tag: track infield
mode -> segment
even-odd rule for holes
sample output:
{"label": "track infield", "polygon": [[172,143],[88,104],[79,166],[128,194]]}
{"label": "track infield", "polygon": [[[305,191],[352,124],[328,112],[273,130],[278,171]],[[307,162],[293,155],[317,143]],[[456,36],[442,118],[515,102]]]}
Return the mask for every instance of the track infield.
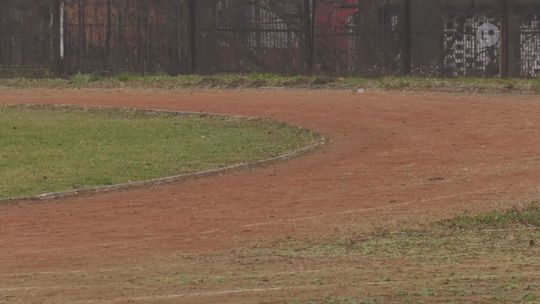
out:
{"label": "track infield", "polygon": [[[279,263],[285,254],[257,253],[257,260],[247,252],[275,241],[337,238],[346,234],[391,230],[447,218],[468,211],[472,213],[524,205],[537,200],[540,192],[540,97],[536,95],[502,95],[378,92],[359,94],[347,91],[317,90],[219,90],[198,91],[135,90],[5,90],[0,92],[0,103],[65,104],[140,108],[213,113],[270,118],[311,129],[325,135],[330,143],[319,152],[285,163],[175,184],[38,203],[0,206],[0,303],[130,303],[224,303],[292,302],[295,297],[303,303],[313,297],[323,303],[351,303],[346,296],[351,289],[383,293],[388,286],[396,287],[392,278],[366,271],[363,279],[325,284],[306,279],[292,285],[279,284],[281,277],[295,274],[309,277],[320,271],[329,278],[335,265],[320,262],[314,265],[297,260],[293,263]],[[460,263],[467,275],[459,278],[467,284],[484,284],[505,276],[506,269],[525,267],[519,280],[511,277],[503,284],[522,290],[521,300],[534,303],[536,290],[525,291],[539,286],[538,249],[534,249],[521,260],[505,260],[494,266],[478,255]],[[401,280],[424,286],[420,299],[429,299],[430,285],[440,269],[449,274],[457,272],[449,262],[425,270],[434,276],[417,276],[415,280],[402,275]],[[252,272],[243,285],[219,285],[230,278],[219,273]],[[406,272],[408,265],[396,264],[392,256],[386,256],[374,264],[378,269],[399,268]],[[469,302],[490,303],[485,297],[458,290]],[[269,259],[276,265],[271,276],[256,270]],[[337,255],[335,261],[349,268],[357,261],[346,262]],[[486,276],[481,279],[472,269],[485,269]],[[143,277],[160,278],[162,284],[145,281]],[[239,249],[247,250],[245,256],[229,255]],[[208,274],[208,265],[215,266],[215,275]]]}

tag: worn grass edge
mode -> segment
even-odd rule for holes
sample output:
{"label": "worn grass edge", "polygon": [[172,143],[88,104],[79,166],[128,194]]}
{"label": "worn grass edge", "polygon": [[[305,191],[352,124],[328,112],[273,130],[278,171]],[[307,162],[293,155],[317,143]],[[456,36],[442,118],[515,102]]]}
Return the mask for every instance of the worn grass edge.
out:
{"label": "worn grass edge", "polygon": [[[308,154],[318,150],[327,144],[327,138],[322,134],[306,128],[296,126],[286,122],[271,119],[267,119],[273,122],[285,126],[311,132],[316,138],[315,143],[296,149],[287,152],[278,156],[250,162],[243,162],[217,168],[190,173],[186,173],[133,182],[102,186],[76,189],[71,190],[45,193],[33,196],[28,196],[0,199],[0,205],[13,204],[18,204],[26,202],[37,202],[82,196],[89,196],[104,193],[142,188],[147,188],[157,186],[184,182],[197,179],[214,176],[221,175],[235,171],[246,170],[262,167],[294,159]],[[99,110],[116,110],[133,111],[141,113],[168,114],[182,116],[193,116],[224,117],[245,120],[263,119],[263,118],[235,115],[229,115],[216,113],[204,112],[179,111],[158,109],[149,109],[122,107],[112,107],[102,106],[94,107],[76,106],[60,104],[47,105],[39,104],[31,104],[3,103],[2,106],[14,106],[66,108],[94,109]]]}
{"label": "worn grass edge", "polygon": [[166,89],[170,90],[189,89],[306,89],[369,90],[408,91],[468,92],[521,93],[536,94],[540,93],[540,78],[497,78],[475,77],[450,77],[404,76],[365,77],[352,75],[346,76],[320,75],[296,75],[265,73],[223,73],[207,75],[197,74],[186,74],[176,76],[165,74],[153,74],[145,75],[134,73],[78,73],[61,78],[50,77],[42,78],[22,77],[0,78],[0,88],[9,89],[47,88],[52,89],[127,89],[131,88],[150,89]]}
{"label": "worn grass edge", "polygon": [[[289,236],[280,238],[271,242],[257,242],[244,248],[248,251],[272,250],[273,255],[278,250],[291,250],[295,252],[308,251],[312,249],[317,249],[333,250],[338,249],[347,252],[351,250],[361,250],[366,243],[397,240],[431,239],[436,240],[471,235],[479,235],[492,236],[497,233],[534,232],[540,232],[540,202],[536,200],[522,202],[519,206],[508,207],[497,209],[491,209],[474,213],[464,211],[445,219],[432,219],[425,223],[416,223],[412,226],[407,224],[392,228],[384,227],[377,227],[372,231],[363,231],[347,230],[333,231],[327,234],[308,238]],[[539,246],[536,239],[525,239],[529,247]],[[534,222],[522,221],[531,217],[531,213],[535,218]],[[460,225],[465,221],[468,225]],[[486,222],[485,219],[494,219]]]}

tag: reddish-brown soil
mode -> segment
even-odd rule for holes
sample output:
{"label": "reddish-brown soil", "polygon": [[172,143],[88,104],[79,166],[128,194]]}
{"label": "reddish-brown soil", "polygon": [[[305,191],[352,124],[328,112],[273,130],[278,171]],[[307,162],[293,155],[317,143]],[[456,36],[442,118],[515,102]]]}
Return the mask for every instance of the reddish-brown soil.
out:
{"label": "reddish-brown soil", "polygon": [[[198,91],[135,90],[7,90],[0,92],[0,103],[66,104],[167,109],[267,117],[316,130],[328,138],[328,144],[318,152],[281,164],[164,186],[42,202],[24,202],[0,206],[0,272],[3,276],[40,272],[61,273],[69,270],[143,265],[147,261],[173,254],[195,254],[239,247],[289,236],[302,237],[326,236],[346,230],[364,231],[443,218],[467,210],[477,211],[518,205],[537,199],[540,189],[540,97],[535,95],[501,95],[377,92],[357,94],[348,91],[314,90],[219,90]],[[35,291],[22,280],[0,292],[0,304],[2,292],[15,292],[26,295]],[[208,295],[214,297],[231,295],[218,293]],[[61,281],[59,289],[71,282]],[[120,288],[116,295],[126,295]],[[96,300],[100,291],[96,289]]]}

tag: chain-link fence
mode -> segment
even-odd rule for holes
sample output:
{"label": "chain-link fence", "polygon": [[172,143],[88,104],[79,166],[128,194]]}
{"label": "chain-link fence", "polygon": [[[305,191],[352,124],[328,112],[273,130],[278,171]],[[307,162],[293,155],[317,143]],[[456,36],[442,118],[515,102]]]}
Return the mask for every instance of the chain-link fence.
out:
{"label": "chain-link fence", "polygon": [[251,72],[315,73],[339,75],[365,75],[506,76],[540,77],[540,0],[1,0],[0,8],[0,74],[6,75],[9,69],[48,69],[58,72],[124,71],[182,73]]}

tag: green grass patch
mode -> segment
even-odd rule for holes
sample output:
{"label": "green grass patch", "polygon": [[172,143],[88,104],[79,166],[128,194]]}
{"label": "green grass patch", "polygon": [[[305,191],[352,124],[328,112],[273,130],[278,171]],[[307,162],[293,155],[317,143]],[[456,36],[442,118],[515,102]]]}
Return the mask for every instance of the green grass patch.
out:
{"label": "green grass patch", "polygon": [[440,222],[440,225],[451,228],[465,229],[480,228],[478,229],[487,228],[504,228],[514,226],[523,226],[540,228],[540,203],[533,203],[523,209],[514,208],[510,210],[502,211],[493,211],[488,213],[476,215],[464,214],[456,217],[450,220]]}
{"label": "green grass patch", "polygon": [[0,106],[0,188],[0,199],[35,195],[45,193],[138,181],[216,168],[236,163],[248,162],[277,156],[313,143],[318,136],[306,130],[266,120],[251,120],[235,118],[192,115],[183,115],[112,109],[88,109],[68,107]]}
{"label": "green grass patch", "polygon": [[66,78],[39,78],[17,77],[0,79],[0,87],[9,88],[33,88],[37,87],[50,88],[157,88],[173,89],[192,88],[250,88],[273,87],[302,88],[366,89],[405,90],[433,90],[456,91],[495,91],[510,92],[514,91],[533,92],[540,92],[540,80],[513,78],[509,79],[468,77],[446,78],[409,76],[405,77],[397,76],[368,78],[357,76],[349,76],[339,77],[320,75],[289,75],[266,73],[249,73],[243,74],[225,73],[213,75],[182,75],[174,76],[165,74],[145,75],[130,73],[105,74],[96,72],[88,74],[78,73]]}

